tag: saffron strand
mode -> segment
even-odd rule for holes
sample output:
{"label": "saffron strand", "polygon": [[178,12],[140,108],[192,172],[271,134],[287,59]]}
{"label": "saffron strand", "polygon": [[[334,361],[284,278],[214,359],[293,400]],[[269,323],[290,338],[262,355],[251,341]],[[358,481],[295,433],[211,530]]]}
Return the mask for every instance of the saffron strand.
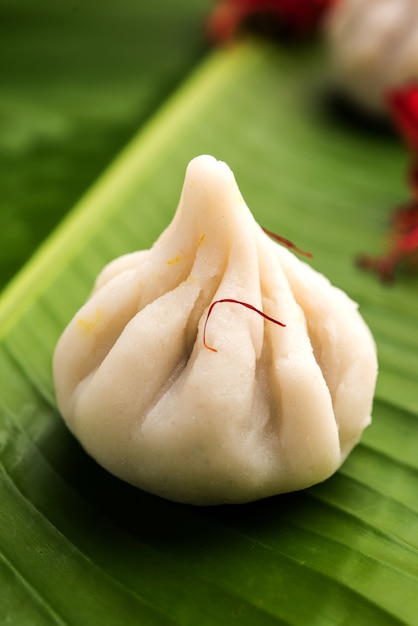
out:
{"label": "saffron strand", "polygon": [[293,242],[288,239],[281,236],[263,227],[262,228],[263,232],[269,236],[269,237],[278,242],[293,250],[299,254],[309,258],[313,258],[312,253],[304,251],[297,247]]}
{"label": "saffron strand", "polygon": [[215,306],[220,303],[231,303],[240,305],[245,307],[255,312],[265,319],[278,325],[282,327],[287,325],[269,316],[254,306],[246,302],[230,298],[225,298],[223,299],[215,300],[209,307],[204,326],[203,337],[203,341],[205,348],[213,352],[217,352],[217,349],[209,345],[206,340],[206,333],[208,321],[211,314]]}

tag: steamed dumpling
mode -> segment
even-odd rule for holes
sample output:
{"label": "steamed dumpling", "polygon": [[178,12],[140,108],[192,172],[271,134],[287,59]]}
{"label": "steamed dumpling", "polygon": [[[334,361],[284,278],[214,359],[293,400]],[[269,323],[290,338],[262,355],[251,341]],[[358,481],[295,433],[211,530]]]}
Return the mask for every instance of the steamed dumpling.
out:
{"label": "steamed dumpling", "polygon": [[[374,341],[354,302],[285,248],[270,240],[253,218],[227,165],[209,156],[199,156],[189,164],[179,206],[172,222],[150,249],[129,254],[110,263],[99,276],[90,299],[74,317],[59,340],[54,357],[54,373],[58,404],[66,423],[90,455],[116,476],[145,490],[173,500],[202,505],[250,501],[283,492],[302,489],[329,477],[341,464],[369,423],[377,369]],[[207,321],[206,341],[217,353],[204,346],[203,331],[210,304],[224,298],[244,301],[285,324],[284,328],[235,303],[217,303]]]}
{"label": "steamed dumpling", "polygon": [[385,95],[388,90],[418,79],[418,0],[338,0],[331,10],[326,26],[326,32],[330,47],[332,61],[337,82],[353,99],[371,109],[383,110],[385,105]]}

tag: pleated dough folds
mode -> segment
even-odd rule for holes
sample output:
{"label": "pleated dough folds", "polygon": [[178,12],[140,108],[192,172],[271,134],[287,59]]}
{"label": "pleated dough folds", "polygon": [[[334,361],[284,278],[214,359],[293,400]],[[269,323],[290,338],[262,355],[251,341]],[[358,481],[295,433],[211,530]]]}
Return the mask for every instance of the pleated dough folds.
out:
{"label": "pleated dough folds", "polygon": [[[92,295],[66,328],[54,354],[54,374],[58,404],[66,423],[90,455],[113,474],[145,490],[172,500],[201,505],[244,502],[303,488],[328,478],[342,463],[370,421],[377,367],[375,343],[355,304],[344,293],[285,248],[272,241],[255,222],[238,189],[233,174],[226,164],[204,154],[189,163],[179,206],[172,222],[150,249],[122,256],[108,265],[99,276]],[[279,327],[237,303],[218,303],[207,322],[206,340],[217,352],[210,351],[203,343],[203,329],[210,303],[225,298],[247,302],[287,326]]]}

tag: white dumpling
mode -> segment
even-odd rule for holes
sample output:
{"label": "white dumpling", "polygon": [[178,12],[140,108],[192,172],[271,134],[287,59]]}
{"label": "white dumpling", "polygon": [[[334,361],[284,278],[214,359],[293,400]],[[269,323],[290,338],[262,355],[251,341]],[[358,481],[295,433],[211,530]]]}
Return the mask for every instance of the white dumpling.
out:
{"label": "white dumpling", "polygon": [[[352,301],[317,272],[267,236],[253,218],[240,193],[232,173],[226,164],[204,154],[189,164],[179,206],[173,220],[150,250],[129,254],[110,263],[99,276],[92,295],[66,328],[57,346],[54,358],[54,373],[58,404],[66,423],[90,455],[116,476],[145,490],[173,500],[202,505],[250,501],[283,492],[302,489],[329,477],[341,464],[369,423],[377,369],[375,345],[369,330]],[[208,307],[218,299],[234,299],[246,302],[286,325],[282,328],[237,303],[218,303],[207,320]],[[217,353],[204,346],[203,330],[207,319],[206,341]]]}
{"label": "white dumpling", "polygon": [[385,106],[385,95],[388,90],[418,79],[418,0],[338,0],[330,12],[325,29],[330,51],[336,81],[354,100],[370,109],[383,110]]}

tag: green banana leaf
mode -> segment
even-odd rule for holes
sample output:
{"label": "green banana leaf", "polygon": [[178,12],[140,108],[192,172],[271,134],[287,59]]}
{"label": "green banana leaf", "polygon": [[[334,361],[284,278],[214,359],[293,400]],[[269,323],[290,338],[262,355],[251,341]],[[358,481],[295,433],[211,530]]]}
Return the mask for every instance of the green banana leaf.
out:
{"label": "green banana leaf", "polygon": [[151,4],[132,0],[91,0],[87,3],[74,3],[39,0],[35,8],[31,0],[1,0],[0,9],[0,289],[7,282],[131,137],[199,61],[208,45],[202,34],[204,21],[211,0],[175,0],[154,0]]}
{"label": "green banana leaf", "polygon": [[[18,626],[27,624],[272,625],[418,625],[418,332],[417,276],[404,273],[391,289],[356,268],[352,260],[359,251],[379,251],[383,246],[389,211],[405,193],[403,176],[406,160],[402,145],[384,128],[366,126],[328,98],[323,52],[313,47],[287,49],[249,42],[208,56],[204,62],[151,119],[98,180],[4,293],[0,303],[0,357],[2,380],[0,403],[0,615],[2,622]],[[198,508],[168,502],[124,484],[96,466],[67,431],[56,409],[51,373],[51,356],[59,334],[89,293],[95,276],[105,263],[119,254],[149,246],[171,219],[177,203],[187,162],[199,153],[210,153],[230,164],[244,196],[258,221],[315,254],[311,263],[356,300],[377,341],[380,369],[371,427],[340,470],[330,480],[304,491],[275,497],[247,505]]]}

